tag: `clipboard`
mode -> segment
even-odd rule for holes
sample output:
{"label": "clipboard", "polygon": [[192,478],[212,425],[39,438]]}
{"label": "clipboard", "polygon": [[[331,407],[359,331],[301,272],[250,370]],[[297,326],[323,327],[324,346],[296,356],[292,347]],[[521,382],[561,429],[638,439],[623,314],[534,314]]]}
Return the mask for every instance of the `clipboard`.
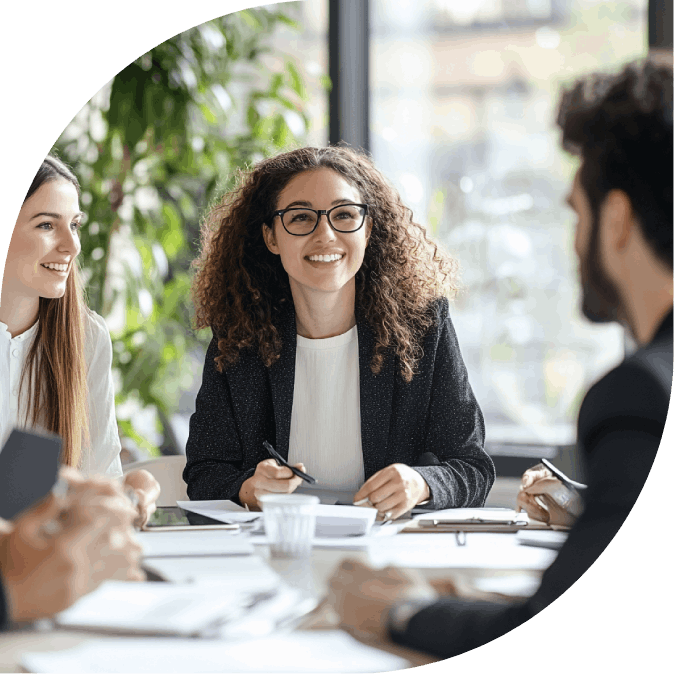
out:
{"label": "clipboard", "polygon": [[512,509],[502,508],[465,508],[444,510],[416,517],[402,532],[409,533],[470,533],[474,532],[491,533],[514,533],[525,530],[553,530],[553,527],[545,523],[529,519],[526,513],[519,513]]}
{"label": "clipboard", "polygon": [[510,534],[525,530],[566,530],[566,528],[554,527],[544,523],[535,521],[518,523],[512,522],[505,523],[501,522],[448,522],[423,520],[425,521],[414,520],[405,527],[401,533],[504,533]]}

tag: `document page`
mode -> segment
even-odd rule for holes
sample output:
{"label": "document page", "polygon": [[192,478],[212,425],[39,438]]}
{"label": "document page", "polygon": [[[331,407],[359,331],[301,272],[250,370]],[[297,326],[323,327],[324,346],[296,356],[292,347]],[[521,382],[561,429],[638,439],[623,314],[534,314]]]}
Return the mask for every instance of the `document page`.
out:
{"label": "document page", "polygon": [[207,530],[185,527],[182,531],[166,531],[138,532],[137,537],[143,548],[144,558],[156,558],[213,555],[253,555],[254,549],[248,538],[235,531],[230,531],[225,529]]}
{"label": "document page", "polygon": [[230,643],[211,640],[163,639],[117,639],[95,640],[69,650],[24,654],[21,663],[27,672],[59,674],[110,673],[138,672],[144,674],[198,672],[205,674],[228,672],[313,672],[318,673],[385,672],[403,669],[410,665],[407,661],[399,657],[362,644],[342,631],[314,631],[287,633],[281,636]]}

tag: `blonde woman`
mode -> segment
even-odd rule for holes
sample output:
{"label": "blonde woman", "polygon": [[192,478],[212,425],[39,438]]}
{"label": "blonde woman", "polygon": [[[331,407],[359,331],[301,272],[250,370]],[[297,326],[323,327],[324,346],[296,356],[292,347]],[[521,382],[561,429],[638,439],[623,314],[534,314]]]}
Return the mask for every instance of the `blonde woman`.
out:
{"label": "blonde woman", "polygon": [[[15,226],[7,257],[0,300],[0,447],[14,426],[42,429],[60,435],[63,441],[62,464],[80,469],[86,475],[99,474],[121,478],[120,446],[114,410],[114,394],[111,375],[112,348],[108,331],[103,319],[88,308],[83,299],[76,260],[80,250],[79,232],[82,216],[79,205],[80,188],[76,177],[65,164],[50,155],[43,162],[28,191]],[[139,504],[139,520],[144,522],[153,510],[160,486],[147,471],[136,471],[126,476],[123,481],[137,492]]]}

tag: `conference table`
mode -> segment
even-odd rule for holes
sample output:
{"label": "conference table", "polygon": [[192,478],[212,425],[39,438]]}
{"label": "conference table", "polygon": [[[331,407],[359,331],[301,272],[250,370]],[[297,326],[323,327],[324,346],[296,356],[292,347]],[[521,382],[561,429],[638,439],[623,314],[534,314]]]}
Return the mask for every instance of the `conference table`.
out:
{"label": "conference table", "polygon": [[[378,537],[362,547],[314,546],[310,559],[300,563],[296,560],[272,559],[267,544],[254,544],[255,564],[264,563],[289,584],[321,597],[326,595],[330,577],[342,560],[353,559],[380,568],[390,565],[416,569],[434,584],[450,578],[453,588],[463,596],[510,601],[533,593],[543,571],[554,560],[555,550],[519,545],[516,533],[467,533],[462,536],[451,533],[401,533],[404,523],[396,523],[391,528],[390,535]],[[22,671],[20,661],[25,652],[60,651],[94,640],[104,640],[112,637],[103,633],[68,630],[55,627],[49,620],[0,634],[0,672]],[[231,562],[219,556],[191,556],[189,552],[190,530],[177,534],[184,538],[185,544],[175,556],[159,565],[166,580],[182,581],[217,577],[230,572]],[[334,615],[322,604],[299,625],[299,630],[335,630]],[[429,656],[390,644],[376,644],[381,648],[405,658],[413,667],[434,661]],[[146,566],[153,570],[158,560],[146,559]],[[144,536],[164,536],[163,532],[152,532]]]}

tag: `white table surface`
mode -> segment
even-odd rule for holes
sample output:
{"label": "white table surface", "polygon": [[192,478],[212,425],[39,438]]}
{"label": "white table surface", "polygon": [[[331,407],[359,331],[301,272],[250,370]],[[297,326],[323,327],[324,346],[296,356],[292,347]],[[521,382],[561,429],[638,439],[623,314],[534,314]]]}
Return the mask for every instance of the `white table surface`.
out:
{"label": "white table surface", "polygon": [[[373,565],[384,566],[397,560],[399,566],[421,569],[428,579],[452,578],[464,585],[480,578],[494,578],[527,574],[538,577],[555,557],[551,551],[517,545],[515,534],[494,534],[468,533],[465,546],[460,546],[453,533],[413,534],[406,533],[379,540],[369,549],[314,548],[310,561],[302,563],[295,560],[270,559],[267,545],[255,545],[255,554],[265,560],[274,571],[290,584],[322,595],[326,592],[328,581],[337,565],[344,559],[354,559]],[[111,637],[93,632],[78,632],[51,628],[40,624],[0,634],[0,672],[20,672],[21,653],[32,651],[45,651],[66,649],[92,639],[105,639]],[[183,557],[173,557],[168,562],[173,580],[183,580],[225,577],[228,572],[227,558],[212,556],[191,557],[187,554]],[[422,664],[433,659],[420,655],[413,664]],[[148,559],[147,563],[151,566],[153,561]]]}

